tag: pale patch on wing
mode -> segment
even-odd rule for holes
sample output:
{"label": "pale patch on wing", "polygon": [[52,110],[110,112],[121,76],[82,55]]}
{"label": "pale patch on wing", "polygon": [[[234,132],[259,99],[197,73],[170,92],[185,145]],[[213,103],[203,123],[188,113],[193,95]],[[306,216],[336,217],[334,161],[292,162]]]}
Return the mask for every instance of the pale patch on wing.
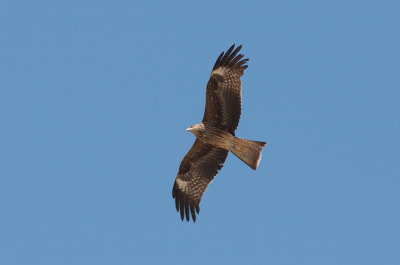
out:
{"label": "pale patch on wing", "polygon": [[185,192],[189,191],[188,190],[188,182],[180,179],[176,179],[176,181],[178,185],[179,189]]}
{"label": "pale patch on wing", "polygon": [[217,74],[223,76],[227,73],[230,69],[226,67],[220,67],[218,68],[213,71],[212,70],[211,76],[215,74]]}

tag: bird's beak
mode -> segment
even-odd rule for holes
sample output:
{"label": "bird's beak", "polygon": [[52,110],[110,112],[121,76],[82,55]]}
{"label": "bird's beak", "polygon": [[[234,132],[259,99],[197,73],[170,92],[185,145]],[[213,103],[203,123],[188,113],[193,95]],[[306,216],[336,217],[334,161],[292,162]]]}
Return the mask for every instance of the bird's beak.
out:
{"label": "bird's beak", "polygon": [[192,129],[190,127],[186,129],[186,131],[190,131]]}

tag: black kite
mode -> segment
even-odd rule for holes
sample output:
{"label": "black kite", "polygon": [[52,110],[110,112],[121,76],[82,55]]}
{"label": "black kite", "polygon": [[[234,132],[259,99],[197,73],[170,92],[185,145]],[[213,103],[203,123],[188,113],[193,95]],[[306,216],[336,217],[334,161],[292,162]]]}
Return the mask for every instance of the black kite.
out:
{"label": "black kite", "polygon": [[199,205],[202,197],[207,188],[222,167],[230,151],[253,169],[256,170],[260,161],[262,149],[266,144],[266,142],[253,141],[235,137],[235,131],[238,126],[241,113],[241,92],[242,84],[240,79],[248,65],[245,65],[249,59],[244,59],[242,54],[237,55],[242,46],[241,45],[235,49],[233,44],[224,55],[223,51],[218,58],[212,70],[211,76],[207,85],[205,113],[202,122],[187,129],[196,136],[196,141],[190,150],[182,160],[173,188],[172,195],[175,200],[177,211],[180,211],[182,221],[186,215],[186,220],[190,221],[190,212],[194,223],[196,220],[196,211],[199,215]]}

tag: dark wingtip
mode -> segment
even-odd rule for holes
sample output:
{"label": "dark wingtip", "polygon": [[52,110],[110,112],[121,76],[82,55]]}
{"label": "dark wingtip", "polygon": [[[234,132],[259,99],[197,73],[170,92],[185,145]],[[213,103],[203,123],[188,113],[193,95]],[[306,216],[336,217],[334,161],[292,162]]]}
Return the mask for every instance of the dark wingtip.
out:
{"label": "dark wingtip", "polygon": [[190,219],[189,212],[189,205],[187,201],[185,204],[185,209],[186,219],[188,223]]}
{"label": "dark wingtip", "polygon": [[179,201],[177,200],[175,200],[175,204],[177,212],[179,212]]}
{"label": "dark wingtip", "polygon": [[176,209],[180,214],[181,219],[183,222],[185,218],[189,223],[190,219],[190,216],[192,216],[193,222],[196,222],[196,215],[195,210],[199,215],[199,205],[189,201],[188,202],[188,198],[181,190],[180,191],[175,181],[173,188],[173,190],[172,195],[175,200],[175,205]]}
{"label": "dark wingtip", "polygon": [[190,205],[191,217],[192,215],[193,222],[196,222],[196,218],[195,209],[194,205]]}
{"label": "dark wingtip", "polygon": [[217,59],[213,67],[213,70],[217,68],[217,64],[222,58],[224,54],[224,52],[221,52],[221,53]]}
{"label": "dark wingtip", "polygon": [[[235,44],[233,44],[226,52],[225,54],[223,51],[217,59],[214,65],[213,70],[218,69],[216,68],[224,66],[226,67],[230,67],[239,68],[244,70],[249,66],[247,65],[243,65],[250,59],[246,59],[240,60],[243,56],[242,54],[236,54],[241,50],[242,46],[243,45],[239,45],[235,50]],[[238,59],[236,58],[241,57]]]}
{"label": "dark wingtip", "polygon": [[173,187],[172,194],[173,199],[174,198],[176,198],[177,190],[177,185],[175,180]]}
{"label": "dark wingtip", "polygon": [[183,200],[180,200],[180,213],[182,221],[183,221],[184,217],[184,205]]}

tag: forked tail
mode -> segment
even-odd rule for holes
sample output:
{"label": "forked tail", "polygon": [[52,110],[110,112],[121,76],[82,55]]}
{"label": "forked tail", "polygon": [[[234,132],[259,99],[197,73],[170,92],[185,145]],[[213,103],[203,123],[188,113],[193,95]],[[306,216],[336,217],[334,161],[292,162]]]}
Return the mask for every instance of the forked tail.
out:
{"label": "forked tail", "polygon": [[261,157],[262,147],[266,146],[266,142],[248,140],[237,137],[234,137],[234,144],[230,151],[234,154],[240,159],[253,169],[256,170],[259,164]]}

